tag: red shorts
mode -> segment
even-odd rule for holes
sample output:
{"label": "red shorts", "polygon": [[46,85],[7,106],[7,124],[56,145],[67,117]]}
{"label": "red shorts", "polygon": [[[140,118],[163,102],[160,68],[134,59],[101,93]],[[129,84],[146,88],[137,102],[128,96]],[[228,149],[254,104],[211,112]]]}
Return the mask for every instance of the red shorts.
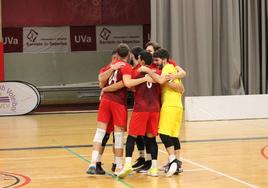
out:
{"label": "red shorts", "polygon": [[127,126],[127,106],[121,104],[105,99],[101,99],[101,100],[98,111],[98,116],[97,121],[105,123],[113,122],[113,125],[118,126],[124,127]]}
{"label": "red shorts", "polygon": [[158,132],[158,126],[160,113],[158,112],[132,112],[131,120],[130,121],[128,133],[129,135],[138,136],[143,136],[147,134],[145,133],[150,133],[154,135],[155,136],[157,136]]}

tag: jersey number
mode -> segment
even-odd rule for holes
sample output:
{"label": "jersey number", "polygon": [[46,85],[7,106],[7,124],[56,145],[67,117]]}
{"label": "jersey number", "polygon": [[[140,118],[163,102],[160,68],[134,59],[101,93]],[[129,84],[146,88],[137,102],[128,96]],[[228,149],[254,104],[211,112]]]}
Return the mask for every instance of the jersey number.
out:
{"label": "jersey number", "polygon": [[112,75],[110,77],[108,83],[109,85],[113,84],[117,82],[117,78],[118,70],[114,71]]}

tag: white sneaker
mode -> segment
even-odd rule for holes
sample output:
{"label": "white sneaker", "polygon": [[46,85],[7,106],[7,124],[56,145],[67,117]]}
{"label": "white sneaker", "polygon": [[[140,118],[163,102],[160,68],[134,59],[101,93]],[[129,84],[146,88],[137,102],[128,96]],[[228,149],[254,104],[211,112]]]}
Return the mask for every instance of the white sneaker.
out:
{"label": "white sneaker", "polygon": [[176,160],[175,160],[171,162],[168,170],[166,174],[167,177],[169,177],[173,175],[174,175],[174,174],[177,170],[177,164]]}

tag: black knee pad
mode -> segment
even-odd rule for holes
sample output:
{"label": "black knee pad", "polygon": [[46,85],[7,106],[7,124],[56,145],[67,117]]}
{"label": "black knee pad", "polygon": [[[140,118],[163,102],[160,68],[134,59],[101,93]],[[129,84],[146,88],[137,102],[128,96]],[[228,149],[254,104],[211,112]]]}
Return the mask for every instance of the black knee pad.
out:
{"label": "black knee pad", "polygon": [[144,150],[145,146],[143,136],[138,136],[136,140],[136,144],[139,151],[142,150]]}
{"label": "black knee pad", "polygon": [[165,134],[160,134],[160,137],[162,141],[165,146],[165,148],[169,148],[169,147],[173,146],[173,142],[170,136],[164,135]]}
{"label": "black knee pad", "polygon": [[148,138],[149,147],[152,159],[152,160],[156,160],[158,156],[158,146],[156,140],[156,138],[154,137],[152,138]]}
{"label": "black knee pad", "polygon": [[136,140],[136,137],[135,137],[128,135],[126,143],[126,157],[132,157],[132,153],[133,153]]}
{"label": "black knee pad", "polygon": [[105,147],[107,142],[108,142],[110,135],[111,134],[106,133],[102,141],[101,146]]}
{"label": "black knee pad", "polygon": [[173,145],[174,145],[174,149],[177,150],[181,149],[181,145],[180,144],[179,138],[175,137],[172,137]]}
{"label": "black knee pad", "polygon": [[149,138],[146,136],[142,137],[144,138],[145,147],[146,149],[146,153],[149,154],[151,153],[150,147]]}

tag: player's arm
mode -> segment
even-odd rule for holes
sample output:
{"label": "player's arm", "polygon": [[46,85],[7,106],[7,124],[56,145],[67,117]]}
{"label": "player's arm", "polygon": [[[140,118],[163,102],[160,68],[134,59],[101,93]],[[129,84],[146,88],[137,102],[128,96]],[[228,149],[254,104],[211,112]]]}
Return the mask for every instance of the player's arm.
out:
{"label": "player's arm", "polygon": [[119,63],[112,64],[109,69],[99,74],[98,78],[99,82],[99,87],[102,88],[106,85],[107,81],[115,70],[117,70],[124,66],[124,63],[122,62],[117,62]]}
{"label": "player's arm", "polygon": [[123,81],[119,81],[119,82],[113,84],[105,87],[101,90],[104,92],[113,92],[118,90],[124,87],[125,87]]}
{"label": "player's arm", "polygon": [[132,79],[131,76],[132,75],[126,74],[124,75],[123,76],[123,82],[126,87],[129,88],[136,86],[144,82],[150,81],[148,80],[151,78],[145,77],[147,76],[140,78],[136,79]]}
{"label": "player's arm", "polygon": [[170,74],[166,75],[166,79],[169,80],[181,79],[185,77],[186,75],[186,71],[184,71],[179,65],[175,65],[177,66],[175,67],[177,71],[177,73],[175,74]]}
{"label": "player's arm", "polygon": [[146,72],[154,81],[160,84],[163,84],[167,82],[167,81],[164,75],[161,75],[161,76],[158,74],[153,70],[147,67],[143,66],[141,66],[138,71],[142,72]]}
{"label": "player's arm", "polygon": [[182,82],[177,83],[173,82],[166,82],[166,85],[175,91],[183,94],[185,90],[184,87],[184,86]]}

